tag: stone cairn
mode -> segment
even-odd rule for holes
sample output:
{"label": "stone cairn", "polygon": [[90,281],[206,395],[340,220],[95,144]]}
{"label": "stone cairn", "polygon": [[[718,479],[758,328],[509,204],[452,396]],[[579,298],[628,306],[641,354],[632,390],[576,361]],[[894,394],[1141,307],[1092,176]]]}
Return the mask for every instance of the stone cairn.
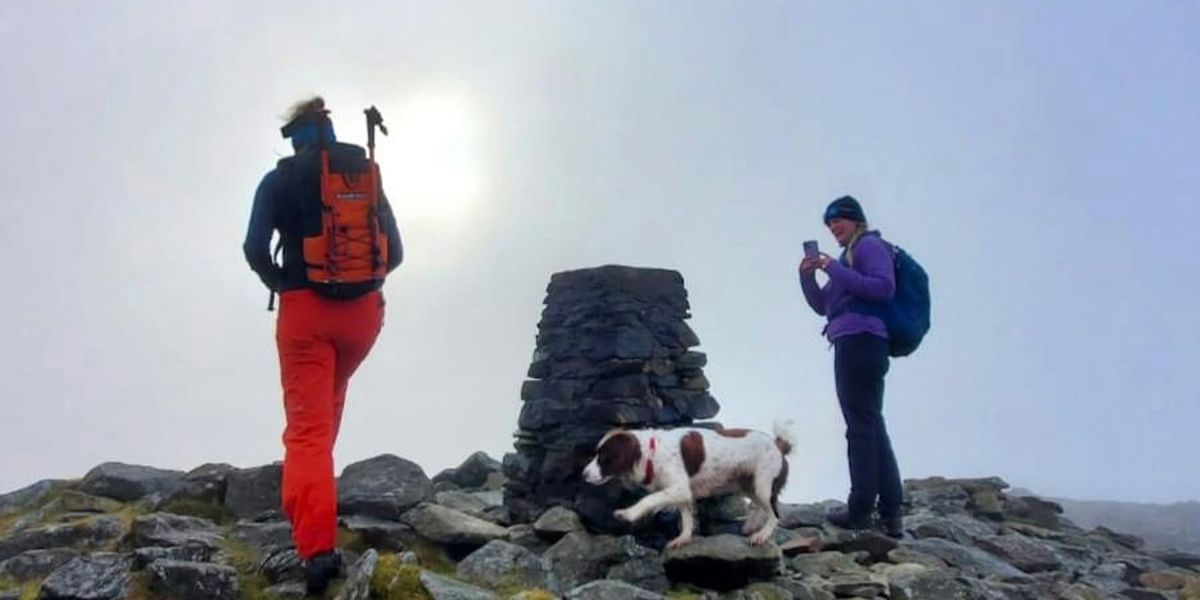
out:
{"label": "stone cairn", "polygon": [[580,471],[593,456],[596,444],[610,428],[675,427],[714,417],[719,408],[701,368],[707,363],[705,354],[690,349],[700,342],[685,320],[691,317],[682,275],[673,270],[605,266],[554,274],[549,284],[527,381],[521,387],[522,406],[514,452],[504,456],[505,503],[518,521],[532,520],[548,507],[561,506],[577,511],[593,531],[628,531],[610,515],[614,507],[632,503],[632,493],[616,482],[594,487],[581,480]]}

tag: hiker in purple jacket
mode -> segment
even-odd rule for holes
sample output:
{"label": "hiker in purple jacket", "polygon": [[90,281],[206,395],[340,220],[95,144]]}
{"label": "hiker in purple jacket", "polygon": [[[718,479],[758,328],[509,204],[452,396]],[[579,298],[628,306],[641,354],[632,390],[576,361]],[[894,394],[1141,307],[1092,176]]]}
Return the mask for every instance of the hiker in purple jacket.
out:
{"label": "hiker in purple jacket", "polygon": [[[866,303],[889,303],[895,291],[895,273],[891,247],[874,231],[869,230],[860,204],[852,196],[844,196],[830,203],[824,215],[824,222],[844,252],[838,260],[823,253],[803,259],[799,266],[799,279],[807,302],[816,313],[828,318],[824,333],[833,345],[836,389],[845,422],[851,487],[846,510],[832,512],[827,518],[834,524],[847,529],[869,529],[875,526],[873,511],[878,510],[879,525],[891,536],[902,536],[901,516],[902,488],[897,464],[882,414],[884,379],[889,367],[888,333],[883,321],[861,309]],[[822,288],[814,276],[816,270],[824,270],[829,280]]]}

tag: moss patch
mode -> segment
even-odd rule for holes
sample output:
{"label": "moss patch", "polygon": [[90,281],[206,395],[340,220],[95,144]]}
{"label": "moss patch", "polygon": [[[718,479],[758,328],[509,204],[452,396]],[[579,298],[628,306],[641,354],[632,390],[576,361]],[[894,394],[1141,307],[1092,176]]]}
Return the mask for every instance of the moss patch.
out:
{"label": "moss patch", "polygon": [[228,557],[228,564],[236,569],[238,573],[240,596],[243,600],[258,600],[266,598],[264,591],[270,584],[265,575],[259,571],[260,558],[257,552],[249,546],[228,538],[220,544],[221,551]]}
{"label": "moss patch", "polygon": [[361,554],[372,547],[366,543],[363,537],[360,533],[354,532],[340,527],[336,532],[335,545],[339,548],[350,551],[356,554]]}
{"label": "moss patch", "polygon": [[36,600],[41,586],[41,581],[37,580],[21,583],[10,577],[0,577],[0,591],[17,591],[19,600]]}
{"label": "moss patch", "polygon": [[456,572],[456,563],[451,559],[442,546],[422,540],[418,540],[408,546],[417,555],[423,568],[443,575],[454,576]]}
{"label": "moss patch", "polygon": [[665,595],[668,599],[675,600],[699,600],[703,597],[699,588],[684,584],[675,586],[668,590]]}
{"label": "moss patch", "polygon": [[391,553],[381,555],[371,580],[371,598],[381,600],[431,600],[431,597],[420,582],[419,578],[421,567],[408,564],[402,564],[396,554]]}
{"label": "moss patch", "polygon": [[170,501],[161,507],[161,511],[180,515],[189,516],[211,520],[222,526],[232,525],[236,520],[235,516],[224,507],[215,504],[194,499],[178,498]]}
{"label": "moss patch", "polygon": [[153,600],[158,597],[154,592],[151,584],[152,576],[147,572],[143,572],[132,573],[131,583],[125,600]]}
{"label": "moss patch", "polygon": [[504,595],[504,597],[510,597],[522,591],[526,592],[525,600],[556,600],[557,597],[551,592],[543,589],[536,589],[534,590],[518,590],[518,592]]}
{"label": "moss patch", "polygon": [[61,506],[60,499],[64,493],[77,487],[80,482],[79,479],[54,483],[46,496],[26,510],[16,513],[0,517],[0,532],[7,532],[14,523],[33,514],[41,512],[35,524],[46,524],[63,513],[62,508],[55,508]]}
{"label": "moss patch", "polygon": [[0,516],[0,534],[4,534],[8,532],[12,525],[21,518],[24,516],[18,512],[10,515]]}
{"label": "moss patch", "polygon": [[84,521],[93,521],[103,516],[114,517],[118,518],[122,524],[124,534],[112,540],[103,546],[100,550],[112,552],[118,552],[124,550],[132,550],[133,542],[133,536],[129,534],[132,530],[133,524],[135,519],[142,514],[142,509],[132,502],[122,505],[121,509],[113,513],[99,514],[89,517]]}
{"label": "moss patch", "polygon": [[[523,592],[529,592],[532,596],[532,600],[555,600],[555,596],[551,593],[545,590],[528,588],[526,584],[510,580],[510,578],[505,578],[494,589],[501,598],[509,598]],[[479,585],[473,583],[471,585]]]}

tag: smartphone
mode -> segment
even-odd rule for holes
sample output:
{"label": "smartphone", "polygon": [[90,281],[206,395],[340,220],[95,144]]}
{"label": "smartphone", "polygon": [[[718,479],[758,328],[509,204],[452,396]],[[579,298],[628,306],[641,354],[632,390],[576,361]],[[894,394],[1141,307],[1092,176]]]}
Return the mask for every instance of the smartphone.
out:
{"label": "smartphone", "polygon": [[804,257],[813,257],[818,255],[819,251],[818,242],[814,240],[811,240],[803,242]]}

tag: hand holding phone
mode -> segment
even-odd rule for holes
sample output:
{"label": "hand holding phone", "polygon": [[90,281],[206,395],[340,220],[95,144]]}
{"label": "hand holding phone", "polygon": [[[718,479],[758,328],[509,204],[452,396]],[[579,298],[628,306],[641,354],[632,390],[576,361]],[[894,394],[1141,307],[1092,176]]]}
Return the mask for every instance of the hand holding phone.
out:
{"label": "hand holding phone", "polygon": [[819,253],[818,242],[814,240],[803,241],[804,256],[807,258],[816,257]]}

